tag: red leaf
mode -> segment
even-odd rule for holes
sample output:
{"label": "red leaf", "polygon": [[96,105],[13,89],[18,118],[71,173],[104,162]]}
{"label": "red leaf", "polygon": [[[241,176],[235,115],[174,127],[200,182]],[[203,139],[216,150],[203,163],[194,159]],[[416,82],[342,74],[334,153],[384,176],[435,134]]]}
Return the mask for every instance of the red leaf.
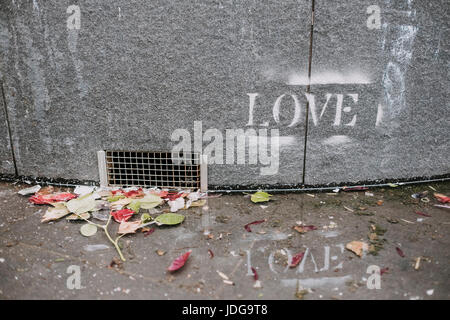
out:
{"label": "red leaf", "polygon": [[62,193],[49,194],[41,195],[36,195],[29,197],[29,201],[35,204],[49,204],[57,202],[63,202],[68,201],[77,197],[77,195],[70,193],[66,192],[62,192]]}
{"label": "red leaf", "polygon": [[111,211],[110,213],[113,217],[115,221],[121,223],[129,220],[135,212],[133,210],[127,209],[123,209],[121,210],[115,211]]}
{"label": "red leaf", "polygon": [[175,259],[169,267],[168,270],[169,271],[171,272],[176,271],[183,267],[187,260],[188,260],[190,253],[191,255],[192,250],[190,250],[187,252]]}
{"label": "red leaf", "polygon": [[319,229],[318,228],[312,225],[306,226],[300,225],[302,226],[294,226],[293,229],[294,229],[300,233],[305,233],[309,231],[315,230]]}
{"label": "red leaf", "polygon": [[171,201],[175,201],[176,200],[184,194],[181,192],[167,192],[167,195],[163,198],[168,199]]}
{"label": "red leaf", "polygon": [[142,188],[137,189],[139,190],[132,190],[128,192],[124,193],[125,196],[131,198],[136,198],[145,196],[145,195]]}
{"label": "red leaf", "polygon": [[251,267],[252,272],[253,272],[255,282],[256,281],[257,281],[259,277],[258,278],[258,274],[255,268]]}
{"label": "red leaf", "polygon": [[155,230],[155,228],[151,228],[146,232],[144,233],[144,237],[146,237],[153,233]]}
{"label": "red leaf", "polygon": [[400,248],[396,247],[396,250],[398,254],[402,257],[405,257],[405,254],[404,253]]}
{"label": "red leaf", "polygon": [[213,254],[212,250],[208,249],[208,253],[209,253],[211,260],[214,256],[214,252]]}
{"label": "red leaf", "polygon": [[387,267],[380,270],[380,275],[382,275],[387,272],[388,272],[389,268]]}
{"label": "red leaf", "polygon": [[111,191],[112,195],[115,196],[113,195],[118,195],[122,194],[123,196],[124,192],[122,189],[117,189],[119,190],[115,190]]}
{"label": "red leaf", "polygon": [[168,191],[164,190],[160,191],[156,191],[152,190],[149,192],[152,194],[157,195],[162,198],[166,198],[167,194],[168,196]]}
{"label": "red leaf", "polygon": [[432,216],[423,212],[417,211],[416,210],[416,214],[427,217],[431,217]]}
{"label": "red leaf", "polygon": [[303,258],[305,253],[304,252],[300,252],[302,253],[299,253],[293,256],[292,260],[289,266],[290,268],[294,268],[295,267],[301,262]]}
{"label": "red leaf", "polygon": [[243,227],[247,230],[245,231],[252,232],[250,228],[250,225],[258,224],[262,223],[266,221],[266,219],[262,220],[260,220],[249,223]]}
{"label": "red leaf", "polygon": [[450,202],[450,197],[447,196],[442,194],[436,193],[434,193],[434,195],[439,202],[444,203]]}

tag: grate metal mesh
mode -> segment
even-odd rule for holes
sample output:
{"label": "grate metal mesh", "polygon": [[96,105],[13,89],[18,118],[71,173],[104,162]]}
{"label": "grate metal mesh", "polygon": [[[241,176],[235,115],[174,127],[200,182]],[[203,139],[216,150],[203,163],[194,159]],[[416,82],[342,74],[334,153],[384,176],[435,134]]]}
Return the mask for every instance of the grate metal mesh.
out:
{"label": "grate metal mesh", "polygon": [[148,187],[171,188],[200,188],[200,153],[184,153],[174,154],[170,152],[140,151],[105,151],[106,162],[107,180],[109,186],[117,186],[124,187],[131,186]]}

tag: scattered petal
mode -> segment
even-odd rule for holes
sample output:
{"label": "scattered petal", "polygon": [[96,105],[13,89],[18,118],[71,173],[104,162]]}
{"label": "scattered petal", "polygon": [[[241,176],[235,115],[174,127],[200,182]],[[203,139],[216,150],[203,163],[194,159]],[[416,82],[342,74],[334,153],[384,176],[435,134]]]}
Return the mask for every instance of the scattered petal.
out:
{"label": "scattered petal", "polygon": [[251,267],[252,273],[253,271],[254,280],[257,281],[259,277],[257,272],[255,268]]}
{"label": "scattered petal", "polygon": [[188,259],[192,251],[193,250],[189,250],[189,251],[183,254],[174,260],[170,266],[169,265],[168,271],[172,272],[175,271],[176,271],[183,267]]}
{"label": "scattered petal", "polygon": [[153,233],[155,230],[155,228],[151,228],[146,232],[144,233],[144,237],[146,237]]}
{"label": "scattered petal", "polygon": [[440,202],[442,203],[446,203],[450,202],[450,197],[447,196],[439,193],[434,193],[435,198]]}
{"label": "scattered petal", "polygon": [[419,215],[427,217],[431,217],[432,216],[423,212],[417,211],[415,213]]}
{"label": "scattered petal", "polygon": [[398,247],[396,247],[396,250],[399,255],[399,256],[404,257],[405,257],[405,255],[403,251]]}
{"label": "scattered petal", "polygon": [[305,233],[309,231],[315,230],[319,229],[318,228],[312,225],[308,225],[310,226],[294,226],[293,228],[300,233]]}
{"label": "scattered petal", "polygon": [[253,225],[262,223],[268,220],[265,219],[264,220],[260,220],[249,223],[244,226],[245,230],[249,232],[252,232],[250,228],[250,225]]}
{"label": "scattered petal", "polygon": [[289,266],[291,268],[295,268],[302,260],[304,256],[305,252],[300,252],[292,257],[292,260]]}
{"label": "scattered petal", "polygon": [[214,252],[213,254],[212,250],[208,249],[208,253],[209,253],[211,260],[214,256]]}

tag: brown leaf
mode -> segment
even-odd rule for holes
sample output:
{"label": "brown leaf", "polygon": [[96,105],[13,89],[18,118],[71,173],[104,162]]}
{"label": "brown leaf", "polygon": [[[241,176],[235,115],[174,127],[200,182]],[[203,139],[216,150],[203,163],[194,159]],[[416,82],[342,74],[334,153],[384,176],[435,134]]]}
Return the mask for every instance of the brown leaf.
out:
{"label": "brown leaf", "polygon": [[317,230],[317,227],[313,226],[314,225],[311,225],[307,226],[294,226],[293,228],[300,233],[305,233],[312,230]]}
{"label": "brown leaf", "polygon": [[137,229],[141,226],[141,221],[128,222],[124,221],[120,223],[118,233],[121,234],[135,233]]}
{"label": "brown leaf", "polygon": [[346,249],[347,249],[353,252],[360,257],[361,257],[364,252],[368,251],[369,247],[368,244],[360,241],[352,241],[346,245]]}

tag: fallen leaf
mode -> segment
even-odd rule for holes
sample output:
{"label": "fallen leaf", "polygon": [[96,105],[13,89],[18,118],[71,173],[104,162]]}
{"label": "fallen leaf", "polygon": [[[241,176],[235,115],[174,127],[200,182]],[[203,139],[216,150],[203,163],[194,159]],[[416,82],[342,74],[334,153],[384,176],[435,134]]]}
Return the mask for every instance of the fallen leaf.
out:
{"label": "fallen leaf", "polygon": [[379,206],[383,205],[384,201],[383,200],[379,200],[375,203]]}
{"label": "fallen leaf", "polygon": [[399,255],[399,256],[404,257],[405,257],[405,255],[403,251],[398,247],[396,247],[396,250]]}
{"label": "fallen leaf", "polygon": [[214,256],[214,252],[213,254],[212,250],[208,249],[208,253],[209,253],[211,260]]}
{"label": "fallen leaf", "polygon": [[249,223],[244,226],[245,230],[249,232],[252,232],[251,228],[250,230],[250,225],[260,224],[267,221],[265,218],[264,220],[260,220]]}
{"label": "fallen leaf", "polygon": [[144,224],[152,221],[154,219],[147,213],[145,213],[141,215],[141,222]]}
{"label": "fallen leaf", "polygon": [[96,208],[97,204],[95,200],[95,196],[92,194],[88,194],[79,198],[68,201],[66,205],[70,212],[74,213],[79,214],[90,211],[92,211]]}
{"label": "fallen leaf", "polygon": [[305,252],[300,252],[292,257],[291,263],[289,265],[290,268],[295,268],[302,260],[304,256]]}
{"label": "fallen leaf", "polygon": [[63,193],[59,193],[44,195],[36,195],[32,196],[29,198],[29,202],[36,204],[51,204],[57,202],[64,202],[73,199],[77,197],[77,195],[71,193],[65,192],[61,192]]}
{"label": "fallen leaf", "polygon": [[259,277],[257,272],[255,268],[251,267],[252,273],[253,271],[254,280],[257,281]]}
{"label": "fallen leaf", "polygon": [[267,193],[262,191],[259,191],[251,195],[251,201],[255,203],[262,202],[266,202],[270,200],[271,195]]}
{"label": "fallen leaf", "polygon": [[384,275],[383,274],[388,272],[389,268],[387,267],[385,268],[380,269],[380,275]]}
{"label": "fallen leaf", "polygon": [[110,213],[113,217],[115,221],[119,223],[127,221],[132,217],[135,212],[133,210],[127,209],[124,209],[116,211],[111,211]]}
{"label": "fallen leaf", "polygon": [[108,267],[108,268],[112,268],[117,267],[115,268],[122,269],[123,267],[122,262],[119,258],[115,257],[114,257]]}
{"label": "fallen leaf", "polygon": [[18,192],[19,194],[24,195],[34,194],[38,192],[41,188],[41,186],[39,185],[35,185],[35,186],[23,189],[22,189],[19,191]]}
{"label": "fallen leaf", "polygon": [[128,204],[127,208],[134,211],[135,213],[139,213],[140,208],[141,204],[142,203],[138,200],[133,200]]}
{"label": "fallen leaf", "polygon": [[118,233],[121,234],[135,233],[137,229],[141,226],[141,222],[140,221],[128,222],[124,221],[120,223]]}
{"label": "fallen leaf", "polygon": [[132,190],[128,192],[125,192],[124,195],[128,198],[132,198],[136,199],[137,198],[141,198],[145,196],[145,195],[142,188],[137,189],[139,190]]}
{"label": "fallen leaf", "polygon": [[97,233],[97,228],[96,226],[89,223],[88,223],[81,226],[80,231],[80,232],[83,236],[88,237],[92,236]]}
{"label": "fallen leaf", "polygon": [[188,259],[192,251],[193,250],[189,250],[189,251],[183,254],[174,260],[170,266],[168,267],[168,271],[172,272],[175,271],[176,271],[183,267]]}
{"label": "fallen leaf", "polygon": [[68,209],[64,206],[60,206],[62,207],[52,207],[48,208],[46,212],[42,218],[41,223],[59,219],[69,214],[70,213]]}
{"label": "fallen leaf", "polygon": [[163,202],[163,200],[158,196],[153,194],[149,194],[144,197],[135,201],[139,201],[141,210],[142,209],[150,209],[154,208]]}
{"label": "fallen leaf", "polygon": [[394,188],[397,187],[399,186],[397,184],[389,183],[387,185]]}
{"label": "fallen leaf", "polygon": [[111,201],[110,207],[115,210],[119,210],[123,208],[125,206],[131,203],[132,201],[132,199],[128,198],[122,198],[116,201],[112,202]]}
{"label": "fallen leaf", "polygon": [[185,218],[183,215],[172,213],[167,213],[160,215],[154,219],[158,222],[162,224],[169,225],[174,225],[179,224],[183,222]]}
{"label": "fallen leaf", "polygon": [[86,212],[79,215],[76,214],[72,214],[66,217],[66,220],[72,220],[70,221],[77,220],[86,220],[90,218],[90,213]]}
{"label": "fallen leaf", "polygon": [[439,193],[434,193],[435,198],[440,202],[442,203],[446,203],[450,202],[450,197],[447,196]]}
{"label": "fallen leaf", "polygon": [[164,197],[164,198],[169,200],[170,201],[174,201],[179,198],[182,197],[189,195],[182,192],[168,192]]}
{"label": "fallen leaf", "polygon": [[158,256],[162,256],[166,254],[166,252],[162,250],[159,250],[159,249],[154,252],[156,252]]}
{"label": "fallen leaf", "polygon": [[107,198],[107,201],[110,202],[115,202],[121,199],[125,198],[126,197],[122,194],[116,194],[118,195],[114,195]]}
{"label": "fallen leaf", "polygon": [[190,207],[198,207],[202,206],[206,204],[206,200],[197,200],[199,201],[195,201],[190,204]]}
{"label": "fallen leaf", "polygon": [[37,193],[36,191],[36,195],[49,195],[54,193],[54,187],[52,186],[47,186],[43,188],[41,188]]}
{"label": "fallen leaf", "polygon": [[347,249],[353,252],[358,256],[360,257],[362,256],[364,252],[368,251],[369,247],[368,244],[360,241],[352,241],[346,245],[346,249]]}
{"label": "fallen leaf", "polygon": [[319,229],[318,228],[312,225],[308,225],[310,226],[294,226],[293,228],[300,233],[305,233],[309,231],[315,230]]}

